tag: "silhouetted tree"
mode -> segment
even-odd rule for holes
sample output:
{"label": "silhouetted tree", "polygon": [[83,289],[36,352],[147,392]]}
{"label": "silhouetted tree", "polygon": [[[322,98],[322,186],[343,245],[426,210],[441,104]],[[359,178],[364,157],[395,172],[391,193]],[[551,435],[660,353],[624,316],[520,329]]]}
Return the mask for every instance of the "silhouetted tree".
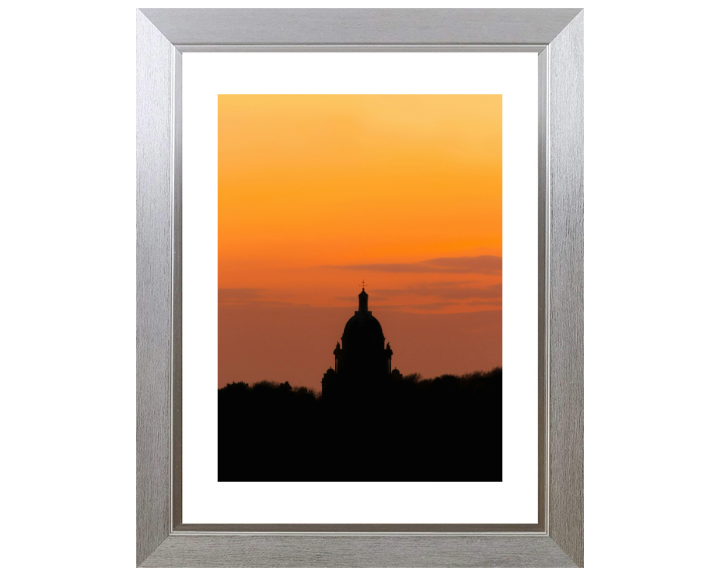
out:
{"label": "silhouetted tree", "polygon": [[231,383],[219,390],[219,481],[502,481],[502,370],[497,368],[491,371],[424,379],[418,374],[386,376],[373,379],[333,380],[338,374],[330,374],[332,393],[319,394],[304,387],[293,389],[289,383],[262,381],[251,386],[244,382]]}

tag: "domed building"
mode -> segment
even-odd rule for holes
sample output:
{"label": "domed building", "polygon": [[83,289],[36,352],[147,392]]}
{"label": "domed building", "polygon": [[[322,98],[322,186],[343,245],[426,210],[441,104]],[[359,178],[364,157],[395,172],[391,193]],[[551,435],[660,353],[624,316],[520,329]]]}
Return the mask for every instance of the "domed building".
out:
{"label": "domed building", "polygon": [[385,337],[380,323],[368,308],[368,295],[364,288],[359,295],[359,308],[346,323],[341,340],[342,344],[338,342],[334,351],[335,361],[335,368],[327,371],[323,380],[323,393],[327,385],[336,381],[363,380],[379,380],[400,373],[396,370],[392,371],[391,360],[393,353],[389,343],[385,344]]}
{"label": "domed building", "polygon": [[359,308],[347,322],[341,339],[342,347],[339,342],[334,350],[335,362],[335,372],[341,375],[346,374],[356,374],[366,376],[388,375],[391,371],[391,358],[393,353],[389,345],[385,346],[385,339],[381,325],[368,308],[368,295],[363,288],[359,296]]}

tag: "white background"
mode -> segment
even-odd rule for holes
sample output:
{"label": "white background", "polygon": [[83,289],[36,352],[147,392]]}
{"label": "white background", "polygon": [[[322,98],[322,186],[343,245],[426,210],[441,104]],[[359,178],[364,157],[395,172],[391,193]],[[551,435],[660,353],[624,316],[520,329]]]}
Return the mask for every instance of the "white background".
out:
{"label": "white background", "polygon": [[[134,3],[15,3],[4,7],[1,103],[0,238],[2,273],[0,280],[0,437],[2,441],[2,567],[7,573],[132,574],[135,560],[135,340],[134,336],[135,170]],[[654,573],[711,574],[716,570],[719,507],[717,460],[718,410],[720,403],[718,269],[720,186],[717,166],[720,119],[713,3],[687,2],[680,4],[588,0],[576,3],[556,1],[555,6],[585,5],[586,219],[585,539],[587,572],[594,575]],[[366,2],[364,6],[499,6],[500,2]],[[308,6],[358,6],[357,2],[307,2]],[[546,7],[547,2],[526,0],[501,5]],[[156,2],[156,6],[193,6],[188,1]],[[218,7],[244,4],[216,1]]]}
{"label": "white background", "polygon": [[[432,53],[252,53],[212,54],[202,53],[183,56],[183,522],[193,523],[537,523],[537,253],[537,54]],[[465,94],[502,94],[503,139],[503,481],[494,483],[281,483],[217,483],[217,372],[218,368],[217,321],[217,140],[217,94],[366,93],[426,94],[439,92]]]}

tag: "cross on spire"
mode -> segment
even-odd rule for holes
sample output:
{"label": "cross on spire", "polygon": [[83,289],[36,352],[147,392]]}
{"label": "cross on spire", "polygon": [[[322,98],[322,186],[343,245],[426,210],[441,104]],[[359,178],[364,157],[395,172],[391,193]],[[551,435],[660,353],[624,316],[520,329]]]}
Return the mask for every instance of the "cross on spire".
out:
{"label": "cross on spire", "polygon": [[363,279],[361,286],[362,285],[363,290],[364,292],[365,284],[364,280]]}

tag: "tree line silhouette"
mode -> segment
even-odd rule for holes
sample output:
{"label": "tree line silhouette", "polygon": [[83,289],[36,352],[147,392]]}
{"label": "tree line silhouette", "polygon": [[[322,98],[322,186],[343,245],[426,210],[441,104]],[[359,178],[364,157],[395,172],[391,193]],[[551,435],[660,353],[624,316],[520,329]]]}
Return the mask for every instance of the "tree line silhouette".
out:
{"label": "tree line silhouette", "polygon": [[288,383],[263,381],[252,384],[235,381],[218,391],[219,450],[218,481],[502,481],[502,369],[497,368],[490,371],[423,379],[417,374],[389,376],[341,382],[322,395],[304,387],[294,388]]}

